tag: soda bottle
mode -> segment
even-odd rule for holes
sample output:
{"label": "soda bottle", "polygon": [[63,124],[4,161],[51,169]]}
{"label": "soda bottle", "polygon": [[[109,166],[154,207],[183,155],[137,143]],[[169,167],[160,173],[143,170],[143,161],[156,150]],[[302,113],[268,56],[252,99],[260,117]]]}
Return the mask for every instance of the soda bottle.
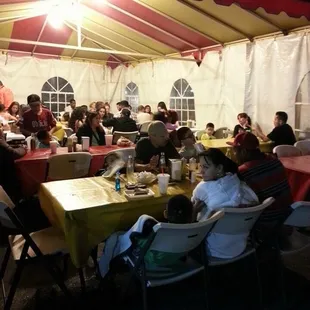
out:
{"label": "soda bottle", "polygon": [[160,171],[163,173],[165,173],[166,167],[166,161],[165,154],[163,151],[160,156]]}
{"label": "soda bottle", "polygon": [[132,156],[130,155],[128,158],[126,170],[127,183],[130,184],[135,184],[136,182],[135,183],[134,168],[134,164]]}

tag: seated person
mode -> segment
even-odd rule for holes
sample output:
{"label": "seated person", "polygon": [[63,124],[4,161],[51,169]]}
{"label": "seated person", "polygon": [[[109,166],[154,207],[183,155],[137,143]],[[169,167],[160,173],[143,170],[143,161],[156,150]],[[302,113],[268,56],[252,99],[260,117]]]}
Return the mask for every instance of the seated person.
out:
{"label": "seated person", "polygon": [[78,139],[78,143],[81,144],[82,139],[83,135],[90,138],[90,146],[101,146],[106,144],[105,141],[105,132],[100,123],[101,119],[101,118],[98,112],[88,112],[85,123],[84,123],[82,127],[79,128],[77,133],[76,135]]}
{"label": "seated person", "polygon": [[11,116],[6,110],[5,112],[5,108],[4,104],[0,103],[0,123],[4,126],[4,130],[10,130],[9,121],[17,121],[17,118],[13,116]]}
{"label": "seated person", "polygon": [[262,153],[259,148],[259,141],[252,133],[242,133],[237,136],[233,144],[236,157],[241,166],[239,166],[239,175],[251,188],[257,195],[261,204],[266,199],[270,197],[274,198],[275,202],[264,211],[262,218],[274,217],[272,219],[278,218],[283,221],[290,211],[290,207],[293,202],[293,200],[285,169],[280,160],[272,156]]}
{"label": "seated person", "polygon": [[194,157],[195,159],[198,155],[196,150],[194,146],[196,142],[193,134],[191,130],[187,127],[182,127],[177,130],[177,135],[182,144],[182,148],[179,152],[181,158],[184,158],[188,160]]}
{"label": "seated person", "polygon": [[179,126],[178,119],[178,115],[176,111],[170,110],[167,113],[167,119],[166,128],[169,130],[176,130]]}
{"label": "seated person", "polygon": [[256,126],[256,130],[257,136],[263,140],[265,142],[272,141],[274,142],[274,146],[283,145],[294,145],[296,142],[296,138],[293,131],[292,127],[288,124],[287,125],[288,116],[286,112],[278,111],[280,112],[276,112],[274,119],[274,126],[275,128],[266,136],[262,131],[261,127],[257,124]]}
{"label": "seated person", "polygon": [[148,137],[140,139],[136,145],[136,150],[135,169],[138,171],[150,171],[157,170],[159,165],[159,159],[162,152],[165,153],[166,163],[168,163],[168,159],[176,159],[180,158],[179,153],[173,145],[169,138],[168,132],[165,126],[165,124],[159,121],[154,121],[149,125],[148,132]]}
{"label": "seated person", "polygon": [[[199,154],[200,160],[201,172],[203,180],[197,186],[194,190],[192,200],[194,204],[199,201],[203,202],[205,206],[197,216],[197,221],[204,221],[214,212],[226,207],[235,208],[253,206],[259,203],[258,199],[254,191],[238,178],[238,168],[236,164],[228,158],[218,149],[212,148]],[[211,256],[219,258],[232,258],[241,254],[246,249],[248,234],[229,235],[214,233],[210,233],[206,241],[208,251]]]}
{"label": "seated person", "polygon": [[143,105],[139,105],[138,107],[137,122],[139,124],[143,124],[141,123],[152,121],[152,115],[148,113],[145,113],[145,109]]}
{"label": "seated person", "polygon": [[41,99],[38,95],[32,94],[27,97],[27,101],[31,109],[23,113],[23,117],[19,123],[21,131],[25,136],[29,136],[33,133],[36,133],[41,130],[48,130],[53,134],[56,125],[56,121],[53,115],[49,110],[42,107]]}
{"label": "seated person", "polygon": [[168,129],[166,125],[167,125],[168,119],[165,113],[163,112],[157,112],[153,114],[153,121],[160,121],[164,123],[168,131],[170,139],[172,143],[175,147],[181,147],[181,142],[178,138],[177,133],[175,129],[171,130],[172,129]]}
{"label": "seated person", "polygon": [[234,129],[233,136],[234,137],[240,133],[243,132],[251,132],[251,126],[249,122],[249,121],[251,122],[250,118],[249,117],[246,113],[239,113],[237,117],[239,124],[236,125]]}
{"label": "seated person", "polygon": [[68,122],[68,127],[72,129],[74,133],[77,133],[78,129],[84,125],[82,124],[84,124],[87,111],[85,113],[85,108],[81,107],[74,108],[73,112],[72,112]]}
{"label": "seated person", "polygon": [[50,141],[53,141],[57,142],[57,147],[59,147],[60,146],[58,140],[51,135],[47,130],[41,130],[37,133],[36,137],[37,136],[38,143],[37,148],[39,149],[46,148],[50,148]]}
{"label": "seated person", "polygon": [[129,109],[123,108],[120,113],[120,117],[109,119],[103,120],[102,125],[105,127],[113,127],[113,133],[114,131],[125,132],[129,132],[138,131],[136,122],[132,119],[131,118],[131,113]]}
{"label": "seated person", "polygon": [[213,135],[215,131],[215,127],[213,123],[208,123],[206,126],[206,128],[205,133],[201,136],[201,140],[208,140],[217,139]]}
{"label": "seated person", "polygon": [[[159,222],[152,217],[147,215],[142,215],[127,233],[117,232],[110,236],[105,243],[105,247],[99,263],[99,269],[102,277],[105,277],[108,273],[111,260],[121,254],[128,250],[132,247],[132,242],[134,242],[136,246],[143,247],[152,231],[153,227]],[[169,200],[165,210],[164,211],[164,217],[167,219],[169,223],[184,224],[192,223],[197,215],[196,209],[200,209],[200,203],[194,206],[188,198],[182,195],[178,195],[173,197]],[[149,251],[145,256],[146,269],[158,266],[168,266],[175,265],[185,254],[179,253],[174,254],[170,253],[166,253],[155,251]]]}
{"label": "seated person", "polygon": [[69,112],[65,112],[61,117],[61,121],[60,121],[63,126],[68,127],[69,120],[70,118],[70,114]]}
{"label": "seated person", "polygon": [[0,124],[0,184],[7,193],[12,200],[16,203],[22,198],[19,182],[17,178],[15,166],[15,160],[23,157],[26,153],[26,148],[23,146],[13,148],[7,144],[4,138],[3,133],[3,128]]}
{"label": "seated person", "polygon": [[76,107],[76,100],[74,99],[70,99],[69,103],[70,103],[67,107],[66,106],[64,111],[69,114],[69,117],[73,111]]}
{"label": "seated person", "polygon": [[13,101],[9,107],[8,106],[7,112],[13,117],[17,119],[19,119],[20,105],[17,101]]}

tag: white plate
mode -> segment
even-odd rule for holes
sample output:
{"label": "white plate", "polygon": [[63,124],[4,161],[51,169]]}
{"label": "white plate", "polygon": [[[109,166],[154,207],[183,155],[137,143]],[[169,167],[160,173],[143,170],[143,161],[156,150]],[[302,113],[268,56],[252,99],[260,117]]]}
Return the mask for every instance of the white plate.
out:
{"label": "white plate", "polygon": [[153,197],[155,194],[152,190],[148,189],[149,190],[148,194],[140,195],[134,195],[134,190],[125,190],[125,197],[129,200],[142,200]]}
{"label": "white plate", "polygon": [[151,173],[147,174],[147,177],[139,177],[139,173],[137,173],[135,174],[138,182],[139,183],[147,185],[152,183],[156,181],[157,179],[156,175],[155,175]]}

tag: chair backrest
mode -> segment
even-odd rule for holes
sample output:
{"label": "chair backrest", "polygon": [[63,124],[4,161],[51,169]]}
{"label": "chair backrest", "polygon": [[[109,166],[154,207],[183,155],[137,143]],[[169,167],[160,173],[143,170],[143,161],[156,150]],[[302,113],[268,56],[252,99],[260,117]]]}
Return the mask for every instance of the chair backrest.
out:
{"label": "chair backrest", "polygon": [[246,208],[224,208],[223,210],[225,213],[224,217],[218,221],[214,228],[213,227],[212,233],[216,233],[232,235],[251,233],[250,232],[262,212],[274,202],[274,198],[268,198],[261,204],[257,206]]}
{"label": "chair backrest", "polygon": [[110,152],[105,156],[107,156],[114,153],[119,154],[124,162],[127,163],[128,159],[129,156],[131,155],[134,160],[136,153],[135,154],[135,149],[134,147],[130,147],[128,148],[123,148],[118,150],[114,150]]}
{"label": "chair backrest", "polygon": [[151,245],[149,250],[154,250],[169,253],[187,253],[199,246],[204,239],[210,231],[214,225],[224,214],[222,211],[219,211],[209,219],[203,222],[188,224],[181,224],[159,223],[154,226],[153,230],[156,234],[154,239]]}
{"label": "chair backrest", "polygon": [[291,207],[293,210],[289,217],[288,217],[284,223],[284,225],[286,225],[296,227],[310,227],[310,202],[295,202]]}
{"label": "chair backrest", "polygon": [[66,134],[66,137],[69,137],[73,135],[74,133],[74,131],[70,128],[63,128]]}
{"label": "chair backrest", "polygon": [[113,136],[113,144],[116,144],[119,138],[123,137],[128,139],[129,140],[134,143],[139,132],[137,131],[130,132],[126,132],[114,131]]}
{"label": "chair backrest", "polygon": [[276,154],[279,158],[284,157],[290,157],[301,156],[302,154],[300,150],[294,146],[288,145],[278,145],[280,146],[276,146],[273,150],[273,153]]}
{"label": "chair backrest", "polygon": [[92,156],[88,153],[82,152],[74,152],[76,153],[60,154],[56,154],[52,156],[48,159],[48,168],[47,179],[56,180],[61,180],[79,178],[88,176],[90,165],[91,160]]}
{"label": "chair backrest", "polygon": [[16,228],[16,227],[11,221],[5,210],[7,208],[13,209],[15,206],[14,204],[3,188],[4,187],[0,186],[0,222],[3,227],[10,228]]}
{"label": "chair backrest", "polygon": [[196,138],[196,140],[201,140],[202,135],[205,133],[205,130],[198,130],[200,131],[196,131],[194,134],[194,135]]}
{"label": "chair backrest", "polygon": [[215,134],[213,134],[216,139],[221,139],[226,138],[225,135],[225,131],[229,130],[228,129],[227,127],[220,127],[222,128],[218,128],[214,133]]}
{"label": "chair backrest", "polygon": [[148,134],[148,129],[149,125],[153,122],[151,121],[145,121],[147,122],[143,122],[140,127],[140,133]]}
{"label": "chair backrest", "polygon": [[16,206],[14,204],[3,188],[4,187],[0,186],[0,202],[2,202],[8,206],[8,207],[12,209]]}
{"label": "chair backrest", "polygon": [[302,155],[310,155],[310,140],[302,140],[304,141],[300,141],[296,142],[294,146],[299,149],[302,153]]}

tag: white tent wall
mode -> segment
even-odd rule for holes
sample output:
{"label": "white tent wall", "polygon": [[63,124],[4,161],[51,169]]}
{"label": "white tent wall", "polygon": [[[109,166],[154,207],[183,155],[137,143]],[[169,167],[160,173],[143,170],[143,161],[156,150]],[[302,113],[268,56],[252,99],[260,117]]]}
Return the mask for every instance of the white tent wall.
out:
{"label": "white tent wall", "polygon": [[[260,123],[263,129],[267,132],[272,129],[273,125],[272,120],[276,111],[284,111],[288,113],[289,117],[289,122],[294,129],[295,123],[295,103],[297,92],[301,82],[310,69],[310,36],[308,32],[292,34],[288,36],[259,40],[254,43],[249,43],[247,47],[247,62],[245,94],[245,110],[252,118]],[[310,127],[309,120],[308,116],[308,127]],[[309,83],[306,87],[310,87]]]}
{"label": "white tent wall", "polygon": [[[163,60],[143,63],[123,69],[119,68],[113,71],[113,77],[114,87],[118,80],[119,80],[118,89],[113,99],[124,99],[125,93],[125,88],[128,83],[133,82],[139,87],[139,103],[143,105],[150,105],[154,112],[159,101],[164,101],[169,108],[169,97],[174,83],[181,78],[186,79],[192,88],[195,99],[195,104],[197,127],[204,128],[207,122],[214,122],[216,127],[225,126],[233,127],[236,121],[236,114],[243,110],[244,98],[245,74],[246,44],[227,47],[222,52],[213,51],[206,54],[200,67],[194,62],[186,62],[170,60]],[[122,77],[119,79],[119,75],[122,69]]]}
{"label": "white tent wall", "polygon": [[56,76],[64,78],[70,83],[73,88],[75,97],[78,105],[87,104],[95,100],[105,100],[108,96],[107,82],[109,78],[111,69],[108,67],[87,62],[79,62],[54,59],[42,59],[31,57],[21,57],[0,55],[0,79],[4,85],[12,89],[15,101],[26,104],[26,97],[32,93],[41,94],[42,87],[47,80]]}

